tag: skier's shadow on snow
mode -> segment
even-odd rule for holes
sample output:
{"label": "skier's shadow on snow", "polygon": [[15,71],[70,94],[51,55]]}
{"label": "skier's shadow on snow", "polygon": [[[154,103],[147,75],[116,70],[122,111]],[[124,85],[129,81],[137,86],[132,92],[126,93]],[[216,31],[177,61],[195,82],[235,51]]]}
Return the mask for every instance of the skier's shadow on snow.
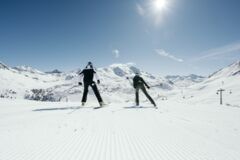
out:
{"label": "skier's shadow on snow", "polygon": [[[52,111],[65,110],[75,110],[83,107],[62,107],[63,108],[44,108],[32,110],[32,111],[36,112],[47,111]],[[93,108],[91,107],[84,107],[85,108]]]}
{"label": "skier's shadow on snow", "polygon": [[122,107],[125,109],[146,109],[153,108],[155,107],[151,107],[137,106],[132,106],[128,107]]}

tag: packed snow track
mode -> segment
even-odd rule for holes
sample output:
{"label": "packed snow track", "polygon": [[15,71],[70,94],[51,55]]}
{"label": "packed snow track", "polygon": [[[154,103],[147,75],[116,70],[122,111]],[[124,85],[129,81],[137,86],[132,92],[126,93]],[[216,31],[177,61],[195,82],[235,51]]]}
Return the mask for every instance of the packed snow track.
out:
{"label": "packed snow track", "polygon": [[0,159],[3,160],[240,160],[240,109],[226,106],[221,107],[215,106],[210,107],[185,104],[180,102],[158,102],[159,106],[158,111],[148,104],[144,104],[142,108],[137,108],[129,104],[111,104],[105,108],[97,109],[93,109],[97,104],[89,104],[83,108],[79,108],[78,103],[46,103],[23,101],[16,102],[7,100],[1,100],[0,104]]}

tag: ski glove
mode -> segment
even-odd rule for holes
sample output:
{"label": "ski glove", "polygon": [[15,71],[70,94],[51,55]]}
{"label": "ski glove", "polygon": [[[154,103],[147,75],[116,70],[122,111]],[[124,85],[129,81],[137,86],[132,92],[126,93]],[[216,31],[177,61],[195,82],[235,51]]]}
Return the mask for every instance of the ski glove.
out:
{"label": "ski glove", "polygon": [[97,80],[97,83],[100,84],[100,80]]}
{"label": "ski glove", "polygon": [[81,86],[82,84],[82,82],[77,83]]}

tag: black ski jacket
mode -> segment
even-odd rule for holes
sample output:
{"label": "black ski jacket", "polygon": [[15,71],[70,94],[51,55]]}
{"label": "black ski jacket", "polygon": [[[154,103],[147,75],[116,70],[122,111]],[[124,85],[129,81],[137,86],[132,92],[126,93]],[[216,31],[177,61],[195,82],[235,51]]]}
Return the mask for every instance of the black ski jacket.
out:
{"label": "black ski jacket", "polygon": [[83,76],[83,82],[86,83],[90,84],[91,83],[95,81],[93,81],[94,77],[95,73],[96,75],[96,71],[94,69],[90,68],[91,69],[85,69],[78,75]]}
{"label": "black ski jacket", "polygon": [[148,84],[143,80],[143,78],[138,75],[136,75],[133,79],[133,85],[135,89],[137,86],[144,85],[148,87],[149,88]]}

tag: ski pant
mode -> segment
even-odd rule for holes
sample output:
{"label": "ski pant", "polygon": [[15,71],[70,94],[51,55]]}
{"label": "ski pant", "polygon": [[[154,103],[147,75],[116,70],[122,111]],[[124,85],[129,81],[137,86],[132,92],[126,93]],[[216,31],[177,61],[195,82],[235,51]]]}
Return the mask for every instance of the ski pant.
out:
{"label": "ski pant", "polygon": [[151,103],[155,105],[155,102],[154,101],[149,94],[148,94],[146,89],[144,85],[142,84],[140,85],[139,85],[135,88],[136,90],[135,89],[136,93],[135,91],[136,99],[136,105],[139,105],[139,90],[142,90],[145,95],[149,100]]}
{"label": "ski pant", "polygon": [[103,101],[100,94],[96,84],[97,83],[93,82],[91,83],[84,83],[84,90],[82,100],[82,102],[86,102],[87,100],[88,90],[89,86],[91,86],[93,90],[95,95],[97,98],[98,102],[103,102]]}

